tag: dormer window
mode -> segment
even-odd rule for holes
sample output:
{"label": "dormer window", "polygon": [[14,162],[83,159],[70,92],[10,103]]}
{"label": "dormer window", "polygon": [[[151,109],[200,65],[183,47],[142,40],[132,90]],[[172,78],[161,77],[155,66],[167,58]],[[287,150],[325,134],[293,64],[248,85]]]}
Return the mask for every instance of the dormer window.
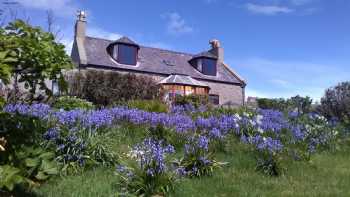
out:
{"label": "dormer window", "polygon": [[139,46],[128,38],[126,37],[122,37],[122,38],[112,43],[109,47],[108,51],[113,59],[117,61],[119,64],[132,65],[137,65],[138,53]]}
{"label": "dormer window", "polygon": [[137,61],[137,47],[128,45],[120,44],[116,45],[115,47],[119,48],[117,50],[117,59],[118,63],[123,64],[132,65],[136,65]]}
{"label": "dormer window", "polygon": [[217,70],[217,57],[212,54],[208,52],[204,52],[206,53],[201,53],[195,56],[194,56],[192,60],[190,60],[191,65],[195,68],[200,72],[205,75],[216,76]]}
{"label": "dormer window", "polygon": [[201,59],[202,66],[201,64],[202,69],[202,73],[206,75],[209,75],[216,76],[217,69],[216,68],[216,60],[207,58],[205,58]]}

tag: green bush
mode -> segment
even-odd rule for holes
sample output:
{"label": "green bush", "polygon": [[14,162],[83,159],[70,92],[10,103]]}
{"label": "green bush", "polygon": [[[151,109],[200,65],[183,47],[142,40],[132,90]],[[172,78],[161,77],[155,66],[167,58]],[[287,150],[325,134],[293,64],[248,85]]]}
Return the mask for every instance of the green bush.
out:
{"label": "green bush", "polygon": [[132,100],[130,101],[129,101],[125,104],[130,108],[134,108],[150,112],[160,112],[158,113],[165,112],[163,113],[167,112],[168,108],[168,106],[160,101],[158,100]]}
{"label": "green bush", "polygon": [[15,185],[22,184],[26,187],[30,187],[36,185],[36,182],[40,182],[46,180],[52,175],[57,174],[57,167],[53,153],[49,151],[45,151],[41,148],[36,148],[42,141],[42,136],[46,129],[46,123],[45,123],[37,118],[16,114],[0,113],[0,167],[0,171],[4,171],[0,175],[5,176],[0,179],[0,188],[5,189],[9,191],[13,190]]}
{"label": "green bush", "polygon": [[336,118],[341,121],[349,125],[350,125],[350,80],[349,82],[345,82],[341,83],[334,87],[327,89],[324,96],[321,98],[321,102],[320,111],[328,118]]}
{"label": "green bush", "polygon": [[47,129],[47,125],[41,120],[37,118],[33,117],[25,116],[17,114],[0,113],[0,138],[3,137],[7,141],[6,150],[5,152],[0,152],[0,165],[8,162],[11,160],[18,160],[16,157],[16,151],[20,150],[25,146],[31,146],[39,144],[42,140],[42,135]]}
{"label": "green bush", "polygon": [[85,101],[87,100],[82,99],[72,96],[63,96],[61,97],[60,97],[54,102],[53,107],[58,109],[71,110],[79,108],[77,109],[87,109],[85,110],[93,109],[94,107],[94,106],[91,102]]}
{"label": "green bush", "polygon": [[272,109],[282,111],[297,111],[300,113],[307,113],[311,111],[312,98],[308,97],[302,97],[298,95],[297,96],[286,99],[281,98],[275,99],[263,98],[259,98],[257,99],[258,107],[262,109]]}
{"label": "green bush", "polygon": [[180,96],[182,95],[177,95],[175,99],[175,105],[192,105],[197,108],[202,105],[208,105],[209,102],[208,97],[209,96],[203,95],[196,95],[190,94],[192,95]]}
{"label": "green bush", "polygon": [[26,178],[21,175],[21,170],[17,168],[10,165],[0,165],[0,191],[1,193],[1,189],[5,189],[9,191],[12,191],[16,185],[25,183],[27,182]]}
{"label": "green bush", "polygon": [[160,98],[161,94],[160,86],[153,78],[144,76],[138,76],[134,74],[121,74],[117,72],[110,72],[90,70],[87,70],[83,72],[75,73],[71,78],[70,82],[69,94],[75,96],[85,99],[97,105],[103,106],[107,106],[115,104],[117,102],[142,99],[150,100]]}

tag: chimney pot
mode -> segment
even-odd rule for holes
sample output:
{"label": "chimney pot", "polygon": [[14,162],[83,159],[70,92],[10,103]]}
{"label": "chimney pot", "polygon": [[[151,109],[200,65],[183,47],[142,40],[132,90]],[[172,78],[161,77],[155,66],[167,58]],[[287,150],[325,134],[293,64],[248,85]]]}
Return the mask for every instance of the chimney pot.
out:
{"label": "chimney pot", "polygon": [[216,48],[220,48],[220,41],[216,39],[212,39],[214,40],[210,40],[209,42],[211,45],[212,49]]}
{"label": "chimney pot", "polygon": [[78,10],[77,12],[77,16],[79,21],[83,21],[86,22],[86,12],[82,10]]}
{"label": "chimney pot", "polygon": [[218,60],[218,62],[223,63],[224,59],[224,50],[221,46],[220,41],[216,39],[213,39],[209,41],[209,42],[211,46],[210,52],[215,55],[217,56]]}

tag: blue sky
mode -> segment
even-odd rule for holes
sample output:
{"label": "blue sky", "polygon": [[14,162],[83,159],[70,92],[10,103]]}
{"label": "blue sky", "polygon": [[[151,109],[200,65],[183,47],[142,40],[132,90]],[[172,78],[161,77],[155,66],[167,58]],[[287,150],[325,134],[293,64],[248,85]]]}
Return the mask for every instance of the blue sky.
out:
{"label": "blue sky", "polygon": [[72,42],[75,13],[78,9],[86,10],[88,14],[88,34],[92,36],[103,37],[110,39],[116,39],[122,35],[128,36],[139,43],[152,46],[193,53],[209,49],[208,41],[214,38],[219,39],[225,50],[225,61],[248,82],[247,95],[265,97],[289,97],[297,94],[302,95],[307,95],[317,100],[322,96],[326,88],[335,85],[341,81],[350,80],[350,0],[190,0],[166,0],[130,0],[126,1],[116,0],[105,1],[71,0],[17,0],[20,4],[18,15],[29,17],[31,23],[45,27],[45,11],[51,9],[56,17],[55,28],[60,30],[59,39],[69,48]]}

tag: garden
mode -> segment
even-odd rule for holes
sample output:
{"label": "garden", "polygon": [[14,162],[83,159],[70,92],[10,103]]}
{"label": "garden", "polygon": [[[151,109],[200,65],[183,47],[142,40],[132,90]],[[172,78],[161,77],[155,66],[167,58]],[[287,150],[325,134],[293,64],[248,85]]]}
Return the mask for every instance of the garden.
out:
{"label": "garden", "polygon": [[[162,93],[152,79],[130,75],[123,75],[116,73],[97,71],[76,74],[69,80],[65,79],[63,70],[68,70],[73,67],[69,57],[65,53],[62,45],[56,43],[51,35],[38,28],[32,27],[22,21],[15,21],[0,32],[1,47],[0,60],[0,77],[5,84],[15,83],[2,95],[0,118],[0,196],[350,196],[350,171],[349,167],[350,159],[350,82],[344,82],[326,90],[320,104],[313,104],[310,98],[297,96],[289,99],[259,99],[257,108],[244,107],[234,108],[215,107],[195,97],[178,98],[178,102],[168,105],[161,101]],[[59,81],[61,92],[60,96],[53,94],[43,81],[48,78]],[[17,88],[16,83],[24,83],[24,91]]]}

